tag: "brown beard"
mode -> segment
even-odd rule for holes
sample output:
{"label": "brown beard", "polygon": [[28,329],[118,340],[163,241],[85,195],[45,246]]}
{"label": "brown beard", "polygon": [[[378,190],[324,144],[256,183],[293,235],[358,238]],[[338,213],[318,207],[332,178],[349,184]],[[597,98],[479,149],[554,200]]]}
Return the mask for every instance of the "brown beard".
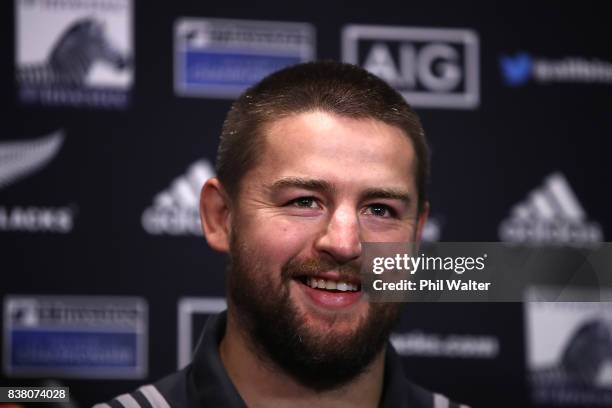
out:
{"label": "brown beard", "polygon": [[322,259],[291,260],[285,264],[280,272],[280,284],[274,279],[265,279],[270,276],[265,264],[257,261],[257,254],[243,242],[239,242],[239,231],[232,231],[230,246],[231,262],[228,280],[228,295],[233,314],[246,337],[250,340],[254,351],[265,362],[271,362],[302,384],[317,390],[325,390],[335,388],[347,383],[363,372],[381,351],[400,313],[401,303],[371,303],[367,315],[360,319],[352,333],[339,334],[333,332],[333,320],[345,318],[340,311],[337,315],[330,314],[330,330],[325,332],[314,332],[306,323],[306,319],[290,299],[290,284],[295,277],[311,272],[321,272],[333,269],[345,275],[359,275],[359,265],[339,265],[330,260]]}

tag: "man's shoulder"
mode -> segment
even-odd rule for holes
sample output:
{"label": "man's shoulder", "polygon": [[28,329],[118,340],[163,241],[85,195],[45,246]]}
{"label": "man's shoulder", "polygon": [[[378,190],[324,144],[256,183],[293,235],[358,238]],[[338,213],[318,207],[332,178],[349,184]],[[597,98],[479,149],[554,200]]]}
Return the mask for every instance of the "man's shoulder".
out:
{"label": "man's shoulder", "polygon": [[405,385],[404,392],[408,394],[408,398],[410,402],[410,406],[413,406],[426,408],[471,408],[467,405],[461,404],[451,400],[443,394],[431,391],[406,379],[405,380]]}
{"label": "man's shoulder", "polygon": [[105,403],[100,403],[93,406],[93,408],[176,408],[189,407],[187,395],[187,372],[189,367],[178,371],[173,373],[153,383],[144,385],[131,392],[122,394]]}
{"label": "man's shoulder", "polygon": [[386,350],[385,361],[385,390],[383,396],[382,407],[439,408],[468,408],[468,405],[459,404],[451,400],[441,393],[433,392],[416,383],[411,380],[404,369],[404,365],[401,358],[394,348],[392,344],[389,343]]}
{"label": "man's shoulder", "polygon": [[[188,380],[187,374],[189,367],[171,374],[154,383],[144,385],[131,392],[122,394],[105,403],[96,404],[92,408],[191,408],[188,398],[187,384]],[[402,389],[403,396],[408,398],[389,399],[381,405],[399,407],[404,405],[399,401],[408,402],[410,407],[435,408],[470,408],[466,405],[457,403],[438,393],[430,391],[409,380],[405,379]]]}

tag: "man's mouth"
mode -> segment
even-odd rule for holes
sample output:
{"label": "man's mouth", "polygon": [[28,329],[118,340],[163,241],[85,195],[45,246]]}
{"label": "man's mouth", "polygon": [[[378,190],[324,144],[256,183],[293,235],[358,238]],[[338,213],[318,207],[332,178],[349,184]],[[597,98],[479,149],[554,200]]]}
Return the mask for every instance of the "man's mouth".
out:
{"label": "man's mouth", "polygon": [[341,309],[352,305],[359,301],[362,294],[360,281],[353,277],[348,279],[344,276],[333,273],[323,273],[325,274],[314,276],[301,276],[294,279],[299,285],[310,300],[318,306],[328,309]]}
{"label": "man's mouth", "polygon": [[360,290],[360,285],[357,283],[353,283],[340,280],[327,279],[319,277],[305,276],[297,279],[302,283],[314,289],[322,289],[328,291],[347,292],[355,292]]}

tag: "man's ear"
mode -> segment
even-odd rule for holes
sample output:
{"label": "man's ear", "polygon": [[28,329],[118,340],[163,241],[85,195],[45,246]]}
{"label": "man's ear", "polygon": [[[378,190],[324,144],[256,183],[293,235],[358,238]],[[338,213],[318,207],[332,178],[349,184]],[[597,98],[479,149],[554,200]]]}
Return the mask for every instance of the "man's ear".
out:
{"label": "man's ear", "polygon": [[231,225],[231,215],[229,198],[223,186],[217,178],[213,177],[208,180],[202,188],[200,196],[200,215],[203,232],[210,247],[221,252],[229,253],[229,248]]}
{"label": "man's ear", "polygon": [[429,215],[429,211],[430,207],[429,202],[425,202],[417,220],[416,242],[421,242],[422,236],[423,231]]}

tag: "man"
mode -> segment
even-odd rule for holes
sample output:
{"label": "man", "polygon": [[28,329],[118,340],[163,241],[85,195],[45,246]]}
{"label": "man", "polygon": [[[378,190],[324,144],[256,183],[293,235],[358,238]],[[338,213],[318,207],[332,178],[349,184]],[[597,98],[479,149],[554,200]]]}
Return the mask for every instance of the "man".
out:
{"label": "man", "polygon": [[425,187],[428,168],[428,152],[420,120],[400,95],[379,79],[356,66],[331,62],[319,62],[292,66],[271,75],[244,93],[233,105],[224,124],[217,159],[217,177],[207,181],[201,192],[201,222],[210,247],[229,254],[227,312],[208,320],[192,364],[180,372],[111,401],[110,406],[235,407],[456,407],[453,403],[406,380],[400,361],[387,339],[400,311],[397,303],[368,303],[360,288],[361,242],[419,242],[428,212]]}

